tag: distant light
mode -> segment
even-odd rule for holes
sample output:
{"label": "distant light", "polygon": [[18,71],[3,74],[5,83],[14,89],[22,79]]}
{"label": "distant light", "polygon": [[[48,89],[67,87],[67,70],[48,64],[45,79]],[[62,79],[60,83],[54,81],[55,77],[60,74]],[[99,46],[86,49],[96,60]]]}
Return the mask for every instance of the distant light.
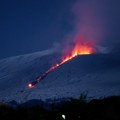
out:
{"label": "distant light", "polygon": [[29,88],[32,88],[33,86],[30,82],[28,85]]}
{"label": "distant light", "polygon": [[66,116],[63,114],[62,113],[62,118],[65,120]]}

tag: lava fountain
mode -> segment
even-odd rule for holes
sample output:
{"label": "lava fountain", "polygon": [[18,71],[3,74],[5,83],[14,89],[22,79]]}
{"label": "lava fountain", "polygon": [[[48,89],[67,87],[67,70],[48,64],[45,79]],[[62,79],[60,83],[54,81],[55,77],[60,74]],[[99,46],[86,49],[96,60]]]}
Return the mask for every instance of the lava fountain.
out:
{"label": "lava fountain", "polygon": [[48,72],[49,73],[61,65],[70,60],[79,55],[91,54],[94,53],[93,45],[92,44],[88,42],[83,42],[82,40],[82,43],[79,39],[75,41],[73,48],[70,49],[69,52],[65,52],[62,56],[59,63],[57,63],[50,67],[46,72],[39,76],[32,82],[28,84],[28,88],[32,88],[43,79],[47,76]]}

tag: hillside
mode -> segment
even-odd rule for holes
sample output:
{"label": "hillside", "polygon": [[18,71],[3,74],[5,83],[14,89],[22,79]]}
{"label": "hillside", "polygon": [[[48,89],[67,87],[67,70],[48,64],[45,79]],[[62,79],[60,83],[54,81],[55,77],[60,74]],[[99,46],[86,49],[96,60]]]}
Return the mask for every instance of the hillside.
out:
{"label": "hillside", "polygon": [[97,98],[98,97],[104,97],[114,95],[120,95],[120,62],[119,64],[120,58],[120,54],[108,53],[110,54],[102,54],[82,55],[77,57],[71,60],[60,66],[56,69],[50,73],[38,84],[32,89],[28,89],[27,86],[28,83],[35,80],[35,78],[44,72],[55,63],[59,60],[57,54],[46,52],[48,51],[45,51],[41,52],[25,55],[18,56],[4,59],[0,60],[0,100],[3,101],[8,101],[15,100],[18,102],[24,102],[31,99],[43,99],[41,100],[60,98],[72,97],[77,98],[80,96],[80,93],[87,92],[89,98],[93,97]]}

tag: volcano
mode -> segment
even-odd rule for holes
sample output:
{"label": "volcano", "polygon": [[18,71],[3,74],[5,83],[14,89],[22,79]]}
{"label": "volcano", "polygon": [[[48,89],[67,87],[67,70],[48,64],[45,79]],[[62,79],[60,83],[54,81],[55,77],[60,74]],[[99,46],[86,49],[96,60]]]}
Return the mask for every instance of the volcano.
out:
{"label": "volcano", "polygon": [[61,61],[53,65],[47,70],[42,74],[41,75],[36,78],[38,79],[35,79],[32,83],[31,81],[28,85],[28,88],[32,88],[37,84],[51,72],[55,69],[63,64],[68,61],[74,58],[79,55],[93,54],[92,53],[96,51],[94,50],[92,45],[89,43],[89,44],[86,42],[82,43],[84,42],[82,42],[78,39],[76,39],[76,40],[73,47],[72,48],[71,50],[69,47],[69,51],[65,52],[62,56],[60,60]]}
{"label": "volcano", "polygon": [[52,63],[55,63],[55,61],[59,60],[58,55],[54,53],[49,53],[48,50],[30,54],[17,56],[4,59],[0,59],[0,101],[8,101],[15,100],[19,102],[24,102],[28,100],[35,99],[41,99],[43,100],[59,98],[67,98],[69,97],[78,98],[82,92],[87,92],[88,99],[89,98],[93,98],[110,96],[115,95],[120,95],[120,62],[119,64],[120,59],[120,55],[119,53],[115,54],[116,53],[98,54],[91,54],[79,55],[68,61],[63,64],[55,69],[51,72],[32,89],[27,89],[29,88],[25,86],[31,81],[34,81],[35,78],[50,68]]}

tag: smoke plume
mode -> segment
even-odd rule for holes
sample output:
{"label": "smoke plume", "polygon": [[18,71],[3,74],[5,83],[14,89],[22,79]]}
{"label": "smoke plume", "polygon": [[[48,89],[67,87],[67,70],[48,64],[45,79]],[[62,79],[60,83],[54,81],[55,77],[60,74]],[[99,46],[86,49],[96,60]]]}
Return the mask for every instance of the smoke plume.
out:
{"label": "smoke plume", "polygon": [[[72,31],[68,34],[66,36],[63,43],[59,43],[62,45],[57,44],[60,50],[63,49],[63,52],[69,51],[73,48],[76,41],[78,41],[84,44],[84,43],[91,44],[94,48],[96,52],[100,52],[105,53],[116,48],[116,46],[120,45],[120,37],[118,27],[120,28],[120,23],[119,25],[120,18],[119,14],[120,8],[120,2],[117,0],[75,0],[74,1],[71,6],[70,11],[72,17],[73,18],[68,20],[69,24],[72,25]],[[119,48],[117,46],[117,48],[118,50]]]}

